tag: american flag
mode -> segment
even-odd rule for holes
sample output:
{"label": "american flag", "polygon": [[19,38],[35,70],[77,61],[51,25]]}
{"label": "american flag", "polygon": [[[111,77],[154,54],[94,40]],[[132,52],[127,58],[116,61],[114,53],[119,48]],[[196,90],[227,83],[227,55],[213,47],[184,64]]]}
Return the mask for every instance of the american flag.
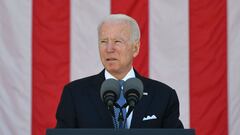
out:
{"label": "american flag", "polygon": [[56,125],[55,113],[61,94],[63,86],[70,81],[98,73],[103,69],[99,57],[97,41],[97,25],[106,16],[113,13],[124,13],[136,19],[141,27],[141,54],[134,60],[134,65],[139,72],[145,76],[161,81],[176,89],[180,102],[180,118],[186,128],[195,128],[197,135],[235,135],[240,134],[240,0],[100,0],[0,0],[0,135],[44,135],[47,128],[52,128]]}

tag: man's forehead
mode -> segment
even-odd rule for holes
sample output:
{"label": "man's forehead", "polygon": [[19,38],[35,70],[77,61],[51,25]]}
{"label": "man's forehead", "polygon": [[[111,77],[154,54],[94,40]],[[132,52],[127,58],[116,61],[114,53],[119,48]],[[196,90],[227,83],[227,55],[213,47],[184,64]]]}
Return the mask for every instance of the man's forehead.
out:
{"label": "man's forehead", "polygon": [[129,38],[130,38],[130,31],[129,31],[126,29],[120,29],[116,30],[106,29],[107,30],[102,30],[100,33],[100,37],[98,38],[105,39],[125,39],[125,40]]}
{"label": "man's forehead", "polygon": [[103,23],[101,27],[99,33],[100,31],[99,35],[99,39],[111,39],[113,40],[118,39],[125,40],[129,40],[131,35],[131,29],[129,23],[122,21],[123,22],[115,21],[110,21],[112,22],[107,22]]}

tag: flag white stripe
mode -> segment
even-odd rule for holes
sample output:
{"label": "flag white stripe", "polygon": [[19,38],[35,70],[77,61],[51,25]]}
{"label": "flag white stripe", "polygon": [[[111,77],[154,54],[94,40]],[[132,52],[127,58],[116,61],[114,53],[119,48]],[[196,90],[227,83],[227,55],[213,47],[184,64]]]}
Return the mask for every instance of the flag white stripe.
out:
{"label": "flag white stripe", "polygon": [[229,135],[236,135],[240,133],[240,52],[240,18],[240,7],[239,9],[240,1],[238,0],[228,0],[228,8],[227,12],[228,24],[228,111]]}
{"label": "flag white stripe", "polygon": [[188,22],[188,0],[182,0],[180,1],[176,0],[164,1],[154,0],[150,0],[150,34],[150,78],[156,79],[165,83],[176,89],[180,102],[180,117],[183,122],[185,127],[188,128],[189,126],[189,67],[189,51]]}
{"label": "flag white stripe", "polygon": [[88,76],[100,72],[103,68],[99,58],[98,48],[97,33],[97,26],[102,19],[106,16],[110,14],[110,1],[108,0],[99,2],[98,0],[80,0],[82,1],[76,0],[72,0],[71,3],[71,80],[73,80]]}
{"label": "flag white stripe", "polygon": [[5,135],[31,135],[31,38],[32,14],[31,0],[13,1],[15,0],[1,0],[0,3],[0,53],[0,119],[0,134]]}

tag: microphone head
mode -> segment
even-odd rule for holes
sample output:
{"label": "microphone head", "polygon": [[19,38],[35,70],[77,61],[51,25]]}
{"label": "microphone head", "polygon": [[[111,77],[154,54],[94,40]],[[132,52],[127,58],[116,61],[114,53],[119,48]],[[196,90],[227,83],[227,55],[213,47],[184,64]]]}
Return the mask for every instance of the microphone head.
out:
{"label": "microphone head", "polygon": [[131,96],[135,96],[137,101],[135,102],[137,102],[142,98],[143,92],[143,84],[141,80],[137,78],[131,78],[127,80],[126,80],[124,87],[124,96],[128,101],[130,95]]}
{"label": "microphone head", "polygon": [[104,103],[109,106],[109,100],[114,103],[115,102],[119,99],[120,95],[120,89],[119,91],[120,87],[118,81],[114,79],[108,79],[104,81],[101,86],[100,93],[101,98]]}

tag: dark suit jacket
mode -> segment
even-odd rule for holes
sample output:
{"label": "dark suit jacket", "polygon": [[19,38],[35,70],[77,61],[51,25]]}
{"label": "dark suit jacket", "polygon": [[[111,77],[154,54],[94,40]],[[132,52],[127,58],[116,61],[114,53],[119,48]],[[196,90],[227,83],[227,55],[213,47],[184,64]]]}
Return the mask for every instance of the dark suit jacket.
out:
{"label": "dark suit jacket", "polygon": [[[102,83],[105,79],[104,75],[104,71],[100,72],[102,73],[96,75],[74,81],[70,83],[65,86],[62,95],[61,100],[58,107],[56,115],[57,121],[56,128],[114,128],[112,118],[110,113],[107,108],[101,100],[100,95],[100,88]],[[148,92],[148,95],[143,95],[142,99],[138,103],[135,107],[133,114],[130,128],[184,128],[179,118],[179,102],[175,90],[164,84],[160,82],[146,78],[140,76],[135,70],[136,77],[140,79],[143,83],[144,87],[144,92]],[[147,120],[143,121],[143,117],[155,115],[158,119],[151,120]]]}

